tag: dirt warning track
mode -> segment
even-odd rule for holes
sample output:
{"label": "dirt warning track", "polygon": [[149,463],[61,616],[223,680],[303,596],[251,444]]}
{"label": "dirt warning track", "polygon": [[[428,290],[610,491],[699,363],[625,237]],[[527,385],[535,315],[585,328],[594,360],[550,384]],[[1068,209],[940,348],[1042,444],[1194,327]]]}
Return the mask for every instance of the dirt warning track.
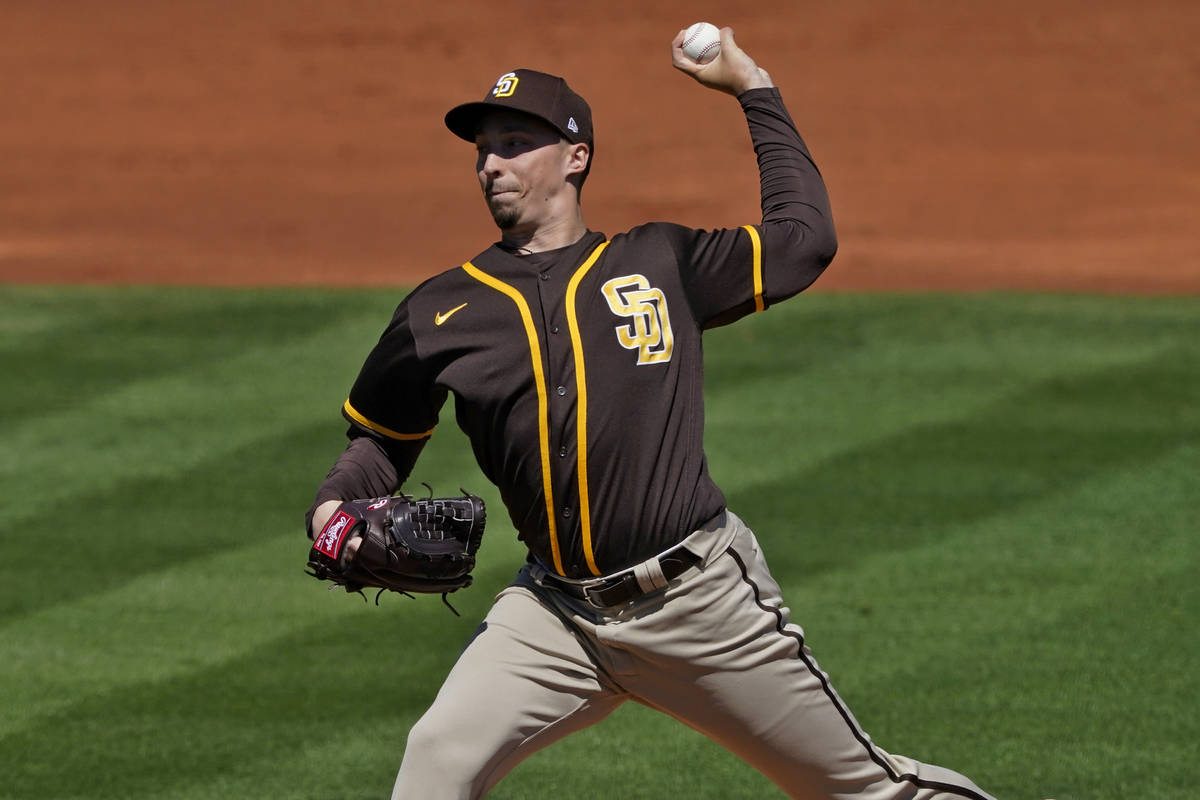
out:
{"label": "dirt warning track", "polygon": [[441,126],[447,107],[482,95],[498,75],[519,65],[563,74],[594,106],[597,135],[596,165],[583,196],[591,227],[611,233],[656,218],[702,227],[733,226],[757,219],[756,173],[744,122],[733,99],[703,89],[669,66],[669,42],[677,30],[699,19],[734,26],[740,44],[771,71],[830,186],[842,249],[819,289],[1031,288],[1160,293],[1200,292],[1200,5],[1180,0],[982,4],[944,1],[793,3],[732,18],[715,3],[606,3],[603,10],[563,12],[554,4],[320,2],[266,3],[123,0],[105,3],[10,1],[0,13],[0,79],[9,113],[0,140],[0,281],[362,285],[410,283],[467,259],[496,237],[473,177],[474,152]]}

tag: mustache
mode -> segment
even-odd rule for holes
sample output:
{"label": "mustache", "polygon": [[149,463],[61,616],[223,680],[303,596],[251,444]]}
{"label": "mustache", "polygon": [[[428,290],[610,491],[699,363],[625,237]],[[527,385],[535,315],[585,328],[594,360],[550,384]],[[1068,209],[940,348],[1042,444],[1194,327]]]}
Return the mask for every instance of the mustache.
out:
{"label": "mustache", "polygon": [[486,196],[491,197],[492,195],[505,192],[518,191],[520,187],[506,183],[497,184],[495,178],[489,177],[486,181],[483,190]]}

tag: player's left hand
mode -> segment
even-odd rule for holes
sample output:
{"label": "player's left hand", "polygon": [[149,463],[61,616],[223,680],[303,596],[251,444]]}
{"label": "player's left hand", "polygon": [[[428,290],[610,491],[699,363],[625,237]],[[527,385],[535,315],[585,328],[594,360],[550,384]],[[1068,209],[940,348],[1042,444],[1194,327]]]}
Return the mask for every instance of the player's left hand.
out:
{"label": "player's left hand", "polygon": [[418,499],[404,495],[341,502],[324,523],[309,552],[308,573],[321,580],[329,580],[353,593],[368,588],[406,593],[413,592],[447,594],[472,584],[471,574],[486,522],[486,511],[482,498],[464,493],[462,497]]}
{"label": "player's left hand", "polygon": [[756,64],[752,58],[736,44],[732,28],[724,27],[720,29],[721,50],[715,59],[704,65],[694,61],[683,53],[682,44],[685,38],[686,29],[680,31],[672,42],[672,62],[674,67],[690,75],[703,85],[735,96],[754,88],[768,88],[774,85],[768,73]]}

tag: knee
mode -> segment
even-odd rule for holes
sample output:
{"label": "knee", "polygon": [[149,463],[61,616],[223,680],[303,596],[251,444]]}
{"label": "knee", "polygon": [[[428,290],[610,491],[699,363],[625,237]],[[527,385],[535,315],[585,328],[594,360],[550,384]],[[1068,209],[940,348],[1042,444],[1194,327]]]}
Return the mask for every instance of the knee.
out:
{"label": "knee", "polygon": [[[439,760],[454,746],[457,739],[455,732],[448,730],[448,726],[440,722],[438,718],[427,712],[417,722],[410,730],[406,741],[404,761],[416,760],[427,763]],[[461,736],[462,731],[458,731],[457,736]]]}
{"label": "knee", "polygon": [[435,716],[428,713],[413,726],[408,735],[401,765],[393,794],[393,800],[412,798],[466,798],[478,796],[475,790],[479,770],[466,748],[462,730],[452,730]]}

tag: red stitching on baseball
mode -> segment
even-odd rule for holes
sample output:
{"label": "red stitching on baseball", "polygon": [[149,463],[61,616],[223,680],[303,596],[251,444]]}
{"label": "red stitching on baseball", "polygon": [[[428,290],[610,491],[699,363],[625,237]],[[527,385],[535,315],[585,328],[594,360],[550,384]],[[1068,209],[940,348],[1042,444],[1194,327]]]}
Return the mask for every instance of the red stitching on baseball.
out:
{"label": "red stitching on baseball", "polygon": [[[716,41],[709,44],[698,53],[694,60],[701,64],[703,58],[714,48],[720,48],[720,42]],[[700,37],[703,31],[697,31],[682,44],[681,49],[686,49],[692,43]]]}

